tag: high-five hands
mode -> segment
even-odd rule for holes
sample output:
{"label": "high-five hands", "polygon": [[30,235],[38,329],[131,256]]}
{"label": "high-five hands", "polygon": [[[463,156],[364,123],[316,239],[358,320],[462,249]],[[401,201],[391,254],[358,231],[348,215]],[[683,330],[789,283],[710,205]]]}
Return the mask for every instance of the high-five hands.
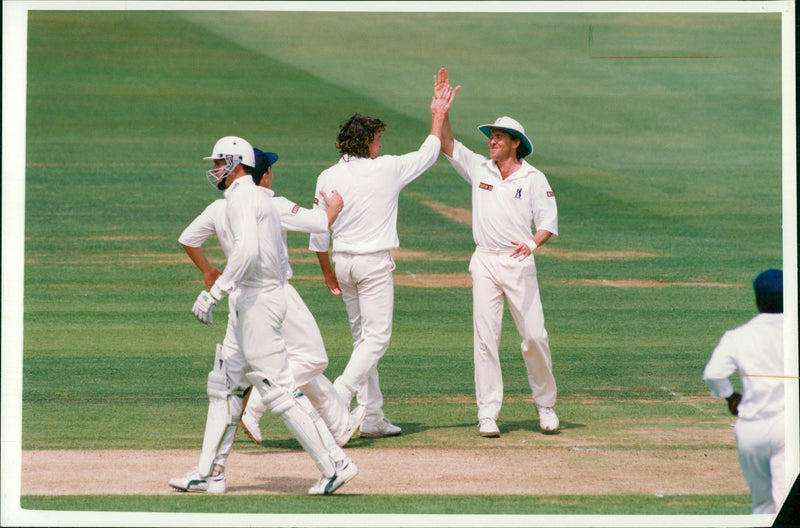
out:
{"label": "high-five hands", "polygon": [[454,88],[449,83],[449,78],[446,70],[442,67],[434,77],[434,94],[431,105],[431,110],[434,114],[442,112],[446,113],[450,108],[456,94],[461,89],[460,85]]}
{"label": "high-five hands", "polygon": [[[433,78],[434,86],[434,97],[438,96],[440,93],[450,86],[449,81],[449,74],[445,68],[441,68]],[[459,85],[454,90],[457,92],[462,87]]]}

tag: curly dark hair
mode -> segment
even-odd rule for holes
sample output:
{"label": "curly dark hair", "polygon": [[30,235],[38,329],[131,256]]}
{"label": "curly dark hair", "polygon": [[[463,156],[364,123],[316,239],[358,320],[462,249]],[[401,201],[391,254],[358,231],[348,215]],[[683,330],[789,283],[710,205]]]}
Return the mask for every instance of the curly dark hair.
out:
{"label": "curly dark hair", "polygon": [[377,135],[383,133],[386,128],[386,124],[379,119],[365,116],[357,112],[349,118],[349,120],[340,126],[336,142],[336,147],[342,155],[346,155],[355,156],[363,158],[370,158],[369,145]]}

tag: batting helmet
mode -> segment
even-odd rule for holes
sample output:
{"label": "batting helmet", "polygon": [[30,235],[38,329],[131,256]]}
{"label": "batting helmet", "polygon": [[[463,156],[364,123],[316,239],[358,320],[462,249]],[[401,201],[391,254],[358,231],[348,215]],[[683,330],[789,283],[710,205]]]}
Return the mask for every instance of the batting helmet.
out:
{"label": "batting helmet", "polygon": [[250,167],[251,169],[255,167],[255,155],[251,144],[242,138],[234,136],[227,136],[218,140],[215,145],[210,156],[204,157],[205,160],[220,160],[224,159],[226,163],[224,167],[215,168],[210,170],[206,173],[208,181],[214,186],[220,188],[224,188],[224,179],[240,164]]}

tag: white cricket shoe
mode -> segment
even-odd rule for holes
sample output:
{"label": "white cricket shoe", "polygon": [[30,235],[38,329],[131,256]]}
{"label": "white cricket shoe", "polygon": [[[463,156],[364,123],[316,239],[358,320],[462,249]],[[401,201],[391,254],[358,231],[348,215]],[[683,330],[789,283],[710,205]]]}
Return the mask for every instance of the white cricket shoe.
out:
{"label": "white cricket shoe", "polygon": [[257,445],[261,445],[262,437],[259,422],[252,414],[245,411],[242,415],[240,420],[240,424],[245,434]]}
{"label": "white cricket shoe", "polygon": [[309,489],[308,495],[328,495],[333,493],[339,488],[353,478],[359,473],[355,463],[346,455],[344,459],[334,462],[334,466],[336,472],[333,477],[327,477],[322,475],[316,484]]}
{"label": "white cricket shoe", "polygon": [[541,433],[546,434],[558,434],[560,431],[560,422],[553,408],[540,406],[537,405],[537,409],[539,416]]}
{"label": "white cricket shoe", "polygon": [[366,416],[367,410],[366,405],[360,404],[349,413],[348,423],[347,427],[342,435],[336,438],[337,444],[341,447],[347,444],[362,424]]}
{"label": "white cricket shoe", "polygon": [[500,437],[500,432],[495,420],[491,418],[487,417],[479,419],[479,430],[481,437],[494,438]]}
{"label": "white cricket shoe", "polygon": [[367,424],[367,423],[362,424],[360,428],[360,436],[366,438],[374,438],[396,436],[401,434],[402,430],[400,427],[390,423],[388,419],[384,417],[379,422]]}
{"label": "white cricket shoe", "polygon": [[184,476],[171,479],[168,484],[177,490],[184,492],[195,492],[217,494],[225,493],[226,489],[226,478],[224,472],[207,477],[201,477],[197,469],[195,467]]}

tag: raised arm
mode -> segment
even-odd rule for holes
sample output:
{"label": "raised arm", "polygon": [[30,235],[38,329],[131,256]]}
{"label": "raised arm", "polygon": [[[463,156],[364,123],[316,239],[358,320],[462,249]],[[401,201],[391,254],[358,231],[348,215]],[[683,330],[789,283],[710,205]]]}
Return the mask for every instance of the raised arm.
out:
{"label": "raised arm", "polygon": [[[445,122],[448,121],[448,113],[456,94],[461,89],[460,85],[454,88],[450,86],[446,70],[443,67],[434,78],[434,95],[430,106],[432,118],[430,134],[436,136],[444,143]],[[449,132],[449,136],[452,142],[452,135],[448,122],[446,127]]]}
{"label": "raised arm", "polygon": [[[449,107],[445,114],[442,123],[440,139],[441,141],[441,151],[446,155],[452,157],[454,145],[454,138],[449,119]],[[434,77],[434,99],[440,94],[445,92],[450,87],[449,82],[449,76],[446,69],[442,68],[438,72]],[[453,89],[453,98],[456,92],[461,89],[460,85]],[[452,103],[452,99],[449,101]]]}

